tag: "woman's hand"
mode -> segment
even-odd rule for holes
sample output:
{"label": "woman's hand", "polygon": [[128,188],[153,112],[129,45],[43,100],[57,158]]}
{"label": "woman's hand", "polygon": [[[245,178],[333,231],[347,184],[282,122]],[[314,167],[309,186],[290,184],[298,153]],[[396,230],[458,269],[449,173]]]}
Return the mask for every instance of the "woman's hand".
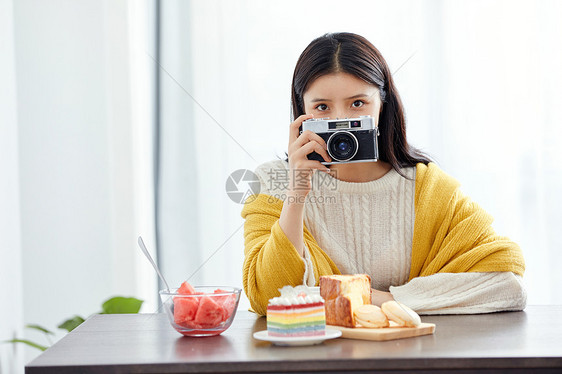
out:
{"label": "woman's hand", "polygon": [[325,142],[320,136],[313,132],[308,130],[299,135],[299,128],[305,120],[313,118],[311,114],[306,114],[298,117],[294,122],[290,124],[290,129],[288,150],[289,172],[289,192],[294,197],[299,197],[303,198],[310,192],[311,186],[311,178],[314,168],[328,173],[330,169],[317,160],[308,160],[307,155],[313,152],[320,154],[326,162],[330,162],[331,159],[326,151],[327,147]]}
{"label": "woman's hand", "polygon": [[304,247],[303,228],[304,206],[304,199],[311,189],[311,175],[315,169],[329,172],[329,169],[316,160],[308,160],[307,155],[314,151],[321,155],[328,162],[331,160],[327,153],[325,141],[318,135],[310,131],[305,131],[299,135],[299,128],[304,120],[312,118],[312,115],[300,115],[290,126],[288,151],[289,173],[289,184],[286,199],[281,212],[279,222],[280,227],[300,255],[303,256]]}
{"label": "woman's hand", "polygon": [[375,305],[380,307],[384,302],[394,300],[394,299],[391,293],[377,290],[371,288],[371,304]]}

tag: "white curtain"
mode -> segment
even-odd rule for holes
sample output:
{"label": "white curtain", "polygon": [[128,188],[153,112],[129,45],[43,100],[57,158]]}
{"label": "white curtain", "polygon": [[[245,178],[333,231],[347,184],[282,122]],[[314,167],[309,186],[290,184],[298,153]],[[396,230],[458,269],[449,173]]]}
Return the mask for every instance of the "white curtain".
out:
{"label": "white curtain", "polygon": [[[0,342],[17,336],[48,345],[43,334],[23,328],[24,324],[38,324],[56,332],[55,341],[65,334],[55,326],[75,314],[86,317],[99,311],[102,302],[115,295],[133,296],[146,300],[140,312],[153,312],[158,310],[155,273],[137,247],[136,238],[141,233],[150,249],[154,250],[153,178],[152,174],[153,68],[149,55],[154,54],[151,3],[134,1],[69,1],[0,0],[0,296],[2,300],[0,315]],[[0,344],[0,367],[5,373],[23,372],[23,363],[33,359],[40,351],[21,345]]]}
{"label": "white curtain", "polygon": [[[16,99],[15,62],[15,57],[13,29],[13,5],[12,0],[0,0],[0,177],[0,297],[1,301],[0,316],[0,342],[22,336],[23,324],[22,312],[23,308],[20,228],[19,185],[19,169],[18,142]],[[23,373],[23,347],[7,344],[0,344],[0,373]]]}
{"label": "white curtain", "polygon": [[467,193],[494,216],[496,230],[518,242],[523,249],[527,264],[526,282],[529,292],[529,304],[562,302],[562,292],[556,285],[562,282],[557,266],[562,260],[556,228],[561,225],[562,159],[556,145],[562,144],[562,110],[560,106],[562,81],[562,32],[559,20],[562,4],[558,1],[406,1],[396,2],[374,1],[299,1],[267,2],[257,1],[221,1],[163,2],[162,65],[167,71],[162,76],[162,180],[160,220],[162,258],[177,285],[204,264],[193,278],[197,283],[241,285],[243,250],[241,206],[231,201],[225,193],[225,182],[229,174],[238,169],[252,169],[260,163],[284,155],[288,137],[290,86],[292,74],[297,58],[310,41],[326,32],[349,31],[364,35],[380,50],[390,66],[405,106],[410,142],[431,154],[444,170],[458,179]]}

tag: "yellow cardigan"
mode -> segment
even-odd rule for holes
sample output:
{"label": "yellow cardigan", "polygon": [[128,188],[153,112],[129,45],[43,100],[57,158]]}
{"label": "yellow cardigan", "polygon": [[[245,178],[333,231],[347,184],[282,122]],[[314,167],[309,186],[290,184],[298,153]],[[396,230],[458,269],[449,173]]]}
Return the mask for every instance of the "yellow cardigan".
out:
{"label": "yellow cardigan", "polygon": [[[493,218],[460,191],[458,182],[432,163],[427,165],[420,163],[416,166],[415,197],[415,218],[410,275],[408,279],[440,273],[487,272],[510,271],[523,276],[525,266],[522,252],[519,246],[505,237],[498,236],[491,226]],[[245,204],[241,214],[244,219],[245,256],[243,271],[243,285],[252,307],[257,313],[265,316],[268,300],[278,295],[278,289],[286,285],[294,286],[302,284],[305,267],[302,259],[279,225],[279,218],[284,202],[267,194],[259,194],[254,200]],[[319,246],[304,223],[304,240],[310,252],[317,285],[321,275],[341,274],[336,265]]]}

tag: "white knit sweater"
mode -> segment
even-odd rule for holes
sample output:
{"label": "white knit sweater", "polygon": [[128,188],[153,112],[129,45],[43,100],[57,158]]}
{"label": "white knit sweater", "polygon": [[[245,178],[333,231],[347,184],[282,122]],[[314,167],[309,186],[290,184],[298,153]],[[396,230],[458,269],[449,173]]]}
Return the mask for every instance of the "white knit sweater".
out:
{"label": "white knit sweater", "polygon": [[[365,273],[371,276],[373,288],[384,291],[390,291],[394,298],[422,314],[469,313],[483,313],[504,310],[522,310],[526,304],[526,296],[521,277],[510,272],[474,273],[441,273],[408,281],[410,267],[415,213],[414,205],[415,183],[415,167],[401,169],[412,180],[406,180],[393,169],[377,180],[363,183],[344,182],[322,172],[315,172],[312,178],[312,188],[305,201],[304,222],[320,246],[332,259],[343,274]],[[261,181],[261,193],[268,194],[285,201],[289,178],[288,162],[276,160],[261,165],[255,170]],[[309,253],[305,245],[304,262],[306,266],[303,283],[314,286],[314,276]]]}

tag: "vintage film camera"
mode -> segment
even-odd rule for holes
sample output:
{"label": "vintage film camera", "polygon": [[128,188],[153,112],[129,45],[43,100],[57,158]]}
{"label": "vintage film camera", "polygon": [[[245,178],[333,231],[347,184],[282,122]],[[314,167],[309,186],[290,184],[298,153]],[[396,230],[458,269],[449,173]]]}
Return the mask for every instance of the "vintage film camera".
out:
{"label": "vintage film camera", "polygon": [[326,141],[328,154],[332,158],[332,162],[325,162],[323,158],[318,153],[313,152],[308,155],[308,159],[313,160],[317,160],[326,165],[342,163],[367,162],[377,162],[379,157],[378,146],[378,139],[379,131],[374,119],[370,116],[361,116],[358,118],[334,119],[313,119],[307,120],[302,123],[302,131],[309,130],[317,134]]}

